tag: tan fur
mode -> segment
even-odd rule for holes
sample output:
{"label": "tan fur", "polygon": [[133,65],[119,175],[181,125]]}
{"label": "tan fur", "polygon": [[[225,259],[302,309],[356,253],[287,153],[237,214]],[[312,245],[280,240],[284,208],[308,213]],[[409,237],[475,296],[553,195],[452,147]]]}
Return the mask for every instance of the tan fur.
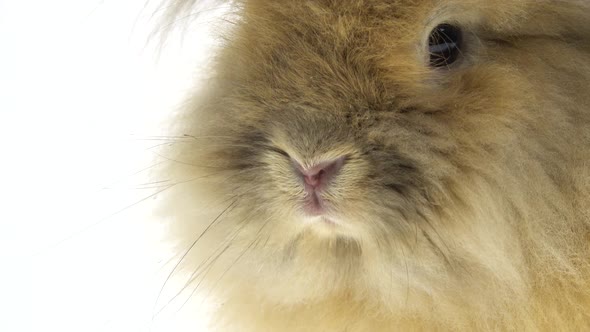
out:
{"label": "tan fur", "polygon": [[[213,68],[214,78],[176,120],[176,133],[191,135],[172,147],[171,162],[165,175],[183,182],[173,188],[164,209],[188,244],[199,238],[183,265],[199,288],[220,304],[211,329],[223,331],[345,331],[469,330],[574,331],[590,330],[590,5],[587,1],[499,0],[246,0],[236,2],[237,9]],[[347,162],[327,191],[338,226],[306,220],[297,209],[304,192],[287,156],[306,164],[347,154]],[[426,42],[431,29],[445,21],[461,26],[466,36],[461,60],[450,68],[429,68]],[[170,13],[189,11],[195,1],[174,1]]]}

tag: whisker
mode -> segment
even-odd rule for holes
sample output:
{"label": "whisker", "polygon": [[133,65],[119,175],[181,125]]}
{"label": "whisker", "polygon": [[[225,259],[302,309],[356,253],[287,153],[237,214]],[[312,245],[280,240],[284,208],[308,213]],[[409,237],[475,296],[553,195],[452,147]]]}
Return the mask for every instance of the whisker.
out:
{"label": "whisker", "polygon": [[187,134],[184,134],[183,137],[186,137],[197,140],[203,138],[222,138],[235,139],[235,137],[231,136],[216,135],[198,136],[191,135]]}
{"label": "whisker", "polygon": [[159,148],[165,146],[171,146],[175,144],[182,143],[190,143],[186,141],[168,141],[166,142],[157,144],[146,148],[146,152],[147,151]]}
{"label": "whisker", "polygon": [[194,181],[207,178],[223,173],[224,172],[215,172],[200,176],[184,180],[174,182],[173,184],[165,184],[172,180],[163,180],[139,184],[137,186],[129,187],[106,187],[102,189],[105,189],[111,190],[116,189],[131,189],[135,190],[150,189],[160,188],[168,186],[176,186],[182,184],[188,183]]}
{"label": "whisker", "polygon": [[[163,305],[158,311],[153,314],[153,317],[156,317],[181,294],[186,290],[191,281],[195,280],[202,273],[209,270],[213,265],[230,247],[232,243],[228,243],[210,262],[210,258],[214,256],[212,255],[193,272],[189,278],[189,279],[182,288]],[[196,289],[191,292],[189,299],[193,295]],[[207,263],[204,267],[205,270],[201,270],[206,262]],[[185,301],[179,310],[183,307],[186,302]]]}
{"label": "whisker", "polygon": [[169,185],[170,179],[166,179],[168,180],[163,180],[150,182],[140,183],[134,186],[122,187],[110,186],[106,186],[101,189],[102,190],[126,189],[145,189],[163,187]]}
{"label": "whisker", "polygon": [[[152,310],[154,312],[157,305],[165,287],[173,274],[177,270],[179,266],[184,260],[188,254],[193,248],[196,244],[211,227],[216,224],[225,213],[230,210],[230,208],[239,200],[236,198],[222,211],[219,214],[205,229],[189,247],[182,256],[168,275],[163,284],[156,298],[154,306]],[[155,317],[154,313],[152,316],[152,322]]]}
{"label": "whisker", "polygon": [[[238,261],[257,243],[261,240],[261,234],[262,230],[266,227],[273,218],[269,217],[260,228],[257,232],[255,239],[245,248],[242,252],[228,267],[221,275],[215,284],[209,290],[208,294],[204,297],[203,301],[210,296],[214,288],[218,285],[221,280]],[[206,273],[201,280],[197,285],[189,297],[190,298],[198,288],[204,279],[206,275]],[[184,303],[188,302],[188,298]]]}
{"label": "whisker", "polygon": [[[229,236],[227,240],[226,240],[213,252],[215,253],[216,252],[227,243],[231,243],[239,234],[245,227],[249,223],[244,221],[250,220],[249,219],[253,216],[255,216],[257,212],[261,210],[261,208],[257,208],[259,209],[256,209],[250,214],[241,221],[239,222],[240,226],[240,227]],[[206,263],[207,263],[212,256],[210,256],[210,257],[200,264],[196,269],[191,275],[191,276],[185,284],[185,287],[189,285],[191,282],[195,280],[194,276],[201,267]]]}
{"label": "whisker", "polygon": [[406,300],[405,298],[406,305],[407,307],[409,300],[410,283],[409,280],[409,271],[407,257],[403,248],[403,246],[400,246],[400,250],[401,250],[404,261],[406,273],[406,279],[407,283],[406,290]]}
{"label": "whisker", "polygon": [[159,161],[148,166],[140,169],[131,173],[121,177],[111,182],[100,189],[99,189],[95,192],[99,192],[106,189],[114,184],[122,182],[123,180],[153,168],[163,163],[163,161]]}
{"label": "whisker", "polygon": [[[159,148],[165,146],[172,146],[178,144],[204,144],[201,142],[197,142],[186,140],[169,140],[149,147],[145,150],[151,150]],[[252,148],[252,145],[247,143],[242,143],[242,144],[234,142],[231,143],[223,141],[207,141],[207,146],[215,145],[219,145],[224,147],[241,148],[245,148],[249,149]]]}
{"label": "whisker", "polygon": [[73,233],[59,241],[51,245],[46,248],[41,249],[36,253],[34,254],[35,256],[53,247],[57,247],[86,232],[96,227],[100,224],[106,221],[120,213],[149,199],[175,186],[172,184],[145,197],[112,213],[85,227]]}
{"label": "whisker", "polygon": [[452,267],[453,266],[445,253],[440,247],[438,244],[436,244],[424,229],[421,229],[423,235],[426,239],[432,246],[436,251],[440,253],[440,254],[447,264],[448,265]]}
{"label": "whisker", "polygon": [[[203,273],[209,270],[212,266],[219,258],[231,245],[233,240],[238,236],[241,231],[248,223],[243,222],[255,214],[261,209],[256,209],[255,211],[242,220],[241,225],[238,230],[234,231],[230,237],[224,241],[214,251],[209,257],[199,264],[199,265],[191,274],[181,289],[155,314],[156,316],[162,311],[171,303],[194,281]],[[189,297],[195,292],[193,291]]]}
{"label": "whisker", "polygon": [[[174,256],[167,260],[166,263],[163,264],[160,269],[161,269],[168,265],[171,261],[175,259],[178,255],[174,255]],[[248,191],[246,192],[241,194],[233,195],[231,198],[223,200],[225,201],[229,200],[233,198],[237,198],[241,197],[246,193],[250,191]],[[219,247],[218,248],[219,250]]]}
{"label": "whisker", "polygon": [[192,141],[185,137],[171,137],[173,136],[167,137],[160,137],[152,136],[154,137],[136,138],[132,138],[132,140],[137,141],[158,141],[175,142],[179,141],[180,142],[184,141],[189,142],[187,141]]}
{"label": "whisker", "polygon": [[169,161],[174,162],[180,164],[196,167],[207,168],[212,168],[223,169],[222,167],[208,166],[203,165],[199,165],[191,163],[178,160],[167,157],[154,151],[151,151],[151,152],[159,157],[160,157]]}
{"label": "whisker", "polygon": [[442,243],[445,248],[446,248],[447,252],[448,252],[452,251],[450,249],[437,230],[430,222],[426,216],[420,211],[417,210],[416,212],[421,219],[429,226],[429,228],[433,230],[436,235]]}

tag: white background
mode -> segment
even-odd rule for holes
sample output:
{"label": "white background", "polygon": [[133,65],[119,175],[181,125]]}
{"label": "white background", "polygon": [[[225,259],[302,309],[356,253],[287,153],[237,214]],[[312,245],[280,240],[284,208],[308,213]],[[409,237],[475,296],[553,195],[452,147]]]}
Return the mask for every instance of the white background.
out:
{"label": "white background", "polygon": [[0,0],[0,331],[141,331],[155,328],[152,317],[155,299],[174,255],[161,240],[163,223],[151,221],[149,204],[155,189],[146,184],[145,170],[154,163],[151,147],[159,143],[150,138],[161,134],[160,121],[176,108],[189,89],[194,89],[199,75],[206,72],[205,61],[213,42],[209,37],[207,19],[187,30],[183,43],[178,35],[171,36],[159,54],[156,43],[148,41],[158,22],[156,3],[146,4],[147,0]]}

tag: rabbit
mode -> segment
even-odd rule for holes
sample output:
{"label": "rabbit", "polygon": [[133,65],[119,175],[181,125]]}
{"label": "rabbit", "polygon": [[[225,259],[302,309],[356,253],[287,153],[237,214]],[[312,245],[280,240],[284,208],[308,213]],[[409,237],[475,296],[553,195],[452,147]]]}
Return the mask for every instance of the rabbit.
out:
{"label": "rabbit", "polygon": [[[494,330],[545,331],[590,329],[590,2],[581,0],[236,0],[226,19],[231,23],[222,33],[207,85],[193,92],[183,109],[173,117],[171,131],[182,138],[168,148],[164,176],[178,180],[160,209],[172,226],[170,231],[186,245],[174,272],[184,270],[191,274],[185,290],[195,289],[214,305],[210,325],[211,331],[487,331]],[[167,9],[169,18],[185,15],[201,5],[195,0],[174,0]]]}

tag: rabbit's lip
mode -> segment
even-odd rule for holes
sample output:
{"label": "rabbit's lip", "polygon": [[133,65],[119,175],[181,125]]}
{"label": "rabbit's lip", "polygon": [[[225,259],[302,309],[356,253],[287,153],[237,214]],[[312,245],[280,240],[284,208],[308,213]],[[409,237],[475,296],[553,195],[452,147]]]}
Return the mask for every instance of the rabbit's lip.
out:
{"label": "rabbit's lip", "polygon": [[320,216],[325,214],[327,209],[326,208],[326,204],[317,191],[308,191],[308,194],[304,201],[302,206],[304,214],[308,216]]}
{"label": "rabbit's lip", "polygon": [[331,228],[333,227],[344,226],[343,224],[338,218],[331,215],[327,213],[323,213],[325,214],[313,215],[305,214],[304,218],[303,219],[305,223],[326,225]]}

